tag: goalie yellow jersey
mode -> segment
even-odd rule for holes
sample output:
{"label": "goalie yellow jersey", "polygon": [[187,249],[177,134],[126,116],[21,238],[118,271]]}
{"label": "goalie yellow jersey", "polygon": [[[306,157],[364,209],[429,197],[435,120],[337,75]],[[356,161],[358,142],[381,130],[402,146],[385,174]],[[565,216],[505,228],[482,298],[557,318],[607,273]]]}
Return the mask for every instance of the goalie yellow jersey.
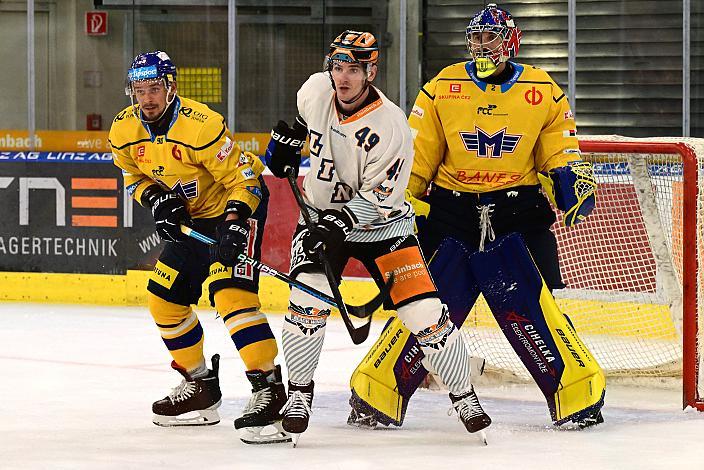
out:
{"label": "goalie yellow jersey", "polygon": [[580,159],[575,122],[566,97],[559,87],[546,72],[538,68],[512,62],[515,71],[506,83],[499,85],[486,83],[477,77],[472,61],[448,66],[421,88],[409,117],[409,124],[413,132],[415,153],[409,187],[415,197],[424,194],[431,182],[446,189],[467,192],[484,192],[524,185],[538,185],[536,171],[546,171]]}
{"label": "goalie yellow jersey", "polygon": [[242,151],[233,140],[222,116],[199,102],[177,96],[172,120],[165,135],[153,135],[147,125],[138,118],[132,106],[127,107],[114,118],[109,135],[115,165],[123,171],[125,189],[140,203],[143,190],[155,183],[165,189],[175,191],[185,202],[192,218],[204,218],[217,217],[223,213],[228,200],[237,200],[245,203],[255,212],[261,198],[261,191],[258,179],[265,166],[255,155]]}

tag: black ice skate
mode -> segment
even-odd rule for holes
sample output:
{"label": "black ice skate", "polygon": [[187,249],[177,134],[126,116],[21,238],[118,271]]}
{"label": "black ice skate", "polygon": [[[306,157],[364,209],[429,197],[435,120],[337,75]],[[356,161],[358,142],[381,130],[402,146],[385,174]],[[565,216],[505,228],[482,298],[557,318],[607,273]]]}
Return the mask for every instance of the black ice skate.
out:
{"label": "black ice skate", "polygon": [[283,417],[282,424],[283,430],[291,435],[293,442],[293,446],[296,447],[300,434],[304,432],[308,426],[314,392],[314,382],[312,381],[306,385],[295,384],[289,381],[288,399],[281,411]]}
{"label": "black ice skate", "polygon": [[600,424],[604,422],[604,420],[600,409],[596,410],[596,411],[589,415],[575,421],[581,430],[582,429]]}
{"label": "black ice skate", "polygon": [[183,376],[184,380],[166,397],[154,403],[152,409],[154,414],[153,419],[154,424],[167,427],[176,426],[216,425],[220,420],[217,410],[221,403],[221,394],[218,375],[220,355],[216,354],[212,357],[212,369],[205,378],[192,379],[187,371],[174,362],[170,365]]}
{"label": "black ice skate", "polygon": [[247,371],[246,375],[252,386],[252,396],[245,408],[241,417],[237,418],[234,423],[235,428],[240,431],[240,439],[247,444],[263,444],[291,442],[292,438],[281,429],[281,416],[280,411],[287,401],[287,395],[283,384],[280,366],[276,366],[274,370],[267,372],[259,370]]}
{"label": "black ice skate", "polygon": [[480,439],[486,444],[486,437],[483,429],[487,428],[491,423],[491,418],[485,412],[481,406],[472,385],[468,391],[458,396],[456,396],[451,393],[449,395],[453,404],[449,414],[451,414],[453,408],[457,413],[458,417],[463,423],[468,432],[473,433],[480,432]]}
{"label": "black ice skate", "polygon": [[375,429],[379,423],[375,416],[371,413],[367,414],[364,410],[352,408],[347,420],[348,425],[357,427],[365,429]]}

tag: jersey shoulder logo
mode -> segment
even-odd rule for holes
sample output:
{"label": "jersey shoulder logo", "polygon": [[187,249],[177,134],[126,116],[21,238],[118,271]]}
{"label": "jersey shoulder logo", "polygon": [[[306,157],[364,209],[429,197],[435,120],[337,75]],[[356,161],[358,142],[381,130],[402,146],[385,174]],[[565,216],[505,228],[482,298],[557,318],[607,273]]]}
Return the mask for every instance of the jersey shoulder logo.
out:
{"label": "jersey shoulder logo", "polygon": [[475,132],[461,131],[459,133],[466,150],[469,152],[477,152],[477,157],[486,158],[502,158],[504,153],[513,153],[515,150],[522,136],[520,134],[516,135],[511,135],[506,132],[506,127],[492,134],[490,134],[475,125]]}

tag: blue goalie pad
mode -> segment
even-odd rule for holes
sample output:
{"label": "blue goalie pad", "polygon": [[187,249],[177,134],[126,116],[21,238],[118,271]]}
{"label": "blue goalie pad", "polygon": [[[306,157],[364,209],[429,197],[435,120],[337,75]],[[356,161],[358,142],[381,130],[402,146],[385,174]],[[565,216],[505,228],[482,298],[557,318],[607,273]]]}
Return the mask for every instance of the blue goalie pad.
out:
{"label": "blue goalie pad", "polygon": [[545,396],[553,420],[557,425],[570,420],[577,422],[598,412],[603,404],[605,389],[605,380],[603,372],[587,348],[581,341],[570,321],[559,309],[543,280],[520,235],[514,233],[500,238],[490,245],[486,251],[473,253],[470,257],[470,264],[475,278],[501,330]]}
{"label": "blue goalie pad", "polygon": [[[360,421],[372,419],[380,424],[401,426],[409,400],[428,374],[421,361],[424,357],[415,337],[404,327],[398,319],[394,317],[384,328],[380,337],[362,362],[355,371],[351,379],[352,396],[350,400],[354,416],[363,416]],[[447,305],[451,320],[456,325],[462,325],[479,294],[479,290],[473,278],[469,265],[469,251],[461,242],[447,237],[440,245],[429,265],[430,272],[437,287],[441,301]]]}
{"label": "blue goalie pad", "polygon": [[[428,266],[429,270],[434,281],[441,301],[447,306],[452,323],[460,327],[464,322],[469,312],[479,296],[479,288],[472,273],[468,262],[470,251],[463,243],[448,236],[443,240]],[[424,356],[414,336],[410,335],[400,354],[399,360],[394,367],[394,373],[397,378],[399,393],[406,398],[410,398],[429,372],[422,366],[421,361]]]}

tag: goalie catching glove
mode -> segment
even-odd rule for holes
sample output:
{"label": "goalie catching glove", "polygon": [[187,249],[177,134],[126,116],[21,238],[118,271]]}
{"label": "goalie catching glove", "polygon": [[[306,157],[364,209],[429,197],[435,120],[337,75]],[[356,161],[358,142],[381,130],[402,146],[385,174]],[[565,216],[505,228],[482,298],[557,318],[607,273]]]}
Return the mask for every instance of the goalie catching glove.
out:
{"label": "goalie catching glove", "polygon": [[597,185],[591,163],[584,161],[574,161],[565,166],[555,168],[546,172],[537,173],[539,180],[551,202],[560,210],[564,212],[563,219],[565,226],[572,226],[584,220],[594,209],[596,202],[596,191]]}
{"label": "goalie catching glove", "polygon": [[271,132],[271,139],[267,147],[264,159],[265,163],[269,168],[274,176],[281,178],[287,178],[287,172],[289,168],[293,171],[295,176],[297,176],[301,162],[301,152],[307,136],[307,131],[306,124],[299,115],[295,121],[292,128],[284,121],[280,120]]}

